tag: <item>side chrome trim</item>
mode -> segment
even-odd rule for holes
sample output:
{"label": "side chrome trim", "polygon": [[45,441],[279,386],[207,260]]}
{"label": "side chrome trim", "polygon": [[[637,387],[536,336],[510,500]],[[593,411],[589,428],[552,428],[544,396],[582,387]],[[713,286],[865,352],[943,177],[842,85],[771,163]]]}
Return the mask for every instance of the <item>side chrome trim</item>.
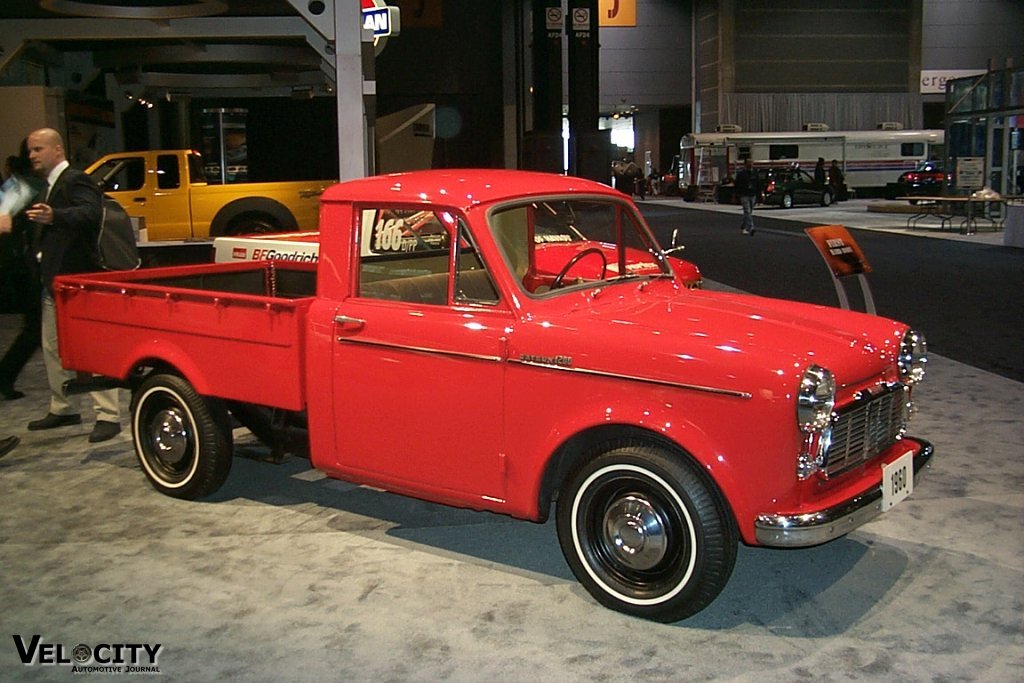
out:
{"label": "side chrome trim", "polygon": [[510,358],[508,362],[522,365],[540,368],[607,378],[617,379],[648,384],[730,396],[743,399],[752,399],[752,393],[715,387],[673,382],[637,376],[628,375],[597,370],[530,361],[521,359]]}
{"label": "side chrome trim", "polygon": [[342,343],[357,344],[381,348],[427,354],[494,362],[500,362],[504,359],[499,356],[493,356],[481,354],[475,354],[432,348],[365,340],[354,337],[338,337],[337,342]]}
{"label": "side chrome trim", "polygon": [[[804,547],[822,544],[847,534],[881,514],[882,487],[881,483],[866,491],[832,507],[816,512],[796,515],[760,514],[755,521],[755,535],[759,544],[770,547]],[[914,482],[915,488],[925,469],[929,467],[934,450],[932,444],[922,439],[905,437],[904,441],[912,440],[918,442],[921,448],[914,458]]]}

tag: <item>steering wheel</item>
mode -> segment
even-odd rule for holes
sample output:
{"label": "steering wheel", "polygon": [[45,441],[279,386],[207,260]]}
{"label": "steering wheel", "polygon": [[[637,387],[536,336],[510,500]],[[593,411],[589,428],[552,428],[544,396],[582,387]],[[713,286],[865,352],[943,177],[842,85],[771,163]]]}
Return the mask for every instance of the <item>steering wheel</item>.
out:
{"label": "steering wheel", "polygon": [[562,287],[562,283],[565,277],[572,267],[585,257],[591,254],[595,254],[601,257],[602,261],[602,267],[601,274],[599,279],[603,280],[607,271],[607,258],[601,249],[595,247],[591,247],[581,251],[576,254],[568,261],[555,278],[550,286],[552,290]]}

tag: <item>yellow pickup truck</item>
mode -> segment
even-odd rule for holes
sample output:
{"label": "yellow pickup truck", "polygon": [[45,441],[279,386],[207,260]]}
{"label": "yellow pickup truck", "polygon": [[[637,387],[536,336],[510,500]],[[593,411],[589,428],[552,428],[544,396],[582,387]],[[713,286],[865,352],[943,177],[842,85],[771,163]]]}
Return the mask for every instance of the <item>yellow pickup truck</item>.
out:
{"label": "yellow pickup truck", "polygon": [[144,240],[155,241],[205,238],[209,237],[318,229],[319,197],[335,180],[269,182],[216,185],[206,183],[202,157],[193,150],[154,150],[118,153],[102,157],[85,170],[107,194],[118,201],[130,216],[139,218]]}

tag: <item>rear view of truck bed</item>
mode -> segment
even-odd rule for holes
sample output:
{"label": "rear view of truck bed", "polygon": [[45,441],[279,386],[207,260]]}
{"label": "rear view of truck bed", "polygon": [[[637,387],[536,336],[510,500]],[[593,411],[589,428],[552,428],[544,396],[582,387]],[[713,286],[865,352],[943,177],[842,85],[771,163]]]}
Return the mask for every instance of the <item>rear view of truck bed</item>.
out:
{"label": "rear view of truck bed", "polygon": [[171,367],[186,377],[200,394],[292,410],[304,408],[304,320],[316,290],[316,265],[261,262],[170,267],[126,272],[110,272],[60,277],[55,284],[61,357],[66,367],[124,380],[139,367]]}

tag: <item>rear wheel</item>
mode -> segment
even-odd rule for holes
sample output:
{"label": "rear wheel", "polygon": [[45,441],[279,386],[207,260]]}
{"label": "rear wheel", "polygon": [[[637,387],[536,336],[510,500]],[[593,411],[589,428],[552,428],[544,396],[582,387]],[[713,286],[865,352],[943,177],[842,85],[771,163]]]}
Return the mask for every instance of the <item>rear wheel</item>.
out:
{"label": "rear wheel", "polygon": [[183,378],[168,374],[157,374],[145,380],[133,396],[131,404],[132,430],[137,456],[144,472],[155,489],[169,496],[191,500],[202,498],[216,492],[226,479],[232,463],[232,438],[226,412],[219,402],[204,398]]}
{"label": "rear wheel", "polygon": [[657,447],[642,445],[626,445],[609,449],[577,470],[560,493],[557,504],[557,530],[562,551],[575,576],[597,601],[613,610],[662,622],[673,622],[695,614],[712,602],[724,587],[733,569],[738,542],[734,524],[719,495],[695,468],[679,456]]}
{"label": "rear wheel", "polygon": [[792,193],[788,193],[783,196],[781,203],[781,208],[788,209],[792,208],[794,205],[794,198]]}

